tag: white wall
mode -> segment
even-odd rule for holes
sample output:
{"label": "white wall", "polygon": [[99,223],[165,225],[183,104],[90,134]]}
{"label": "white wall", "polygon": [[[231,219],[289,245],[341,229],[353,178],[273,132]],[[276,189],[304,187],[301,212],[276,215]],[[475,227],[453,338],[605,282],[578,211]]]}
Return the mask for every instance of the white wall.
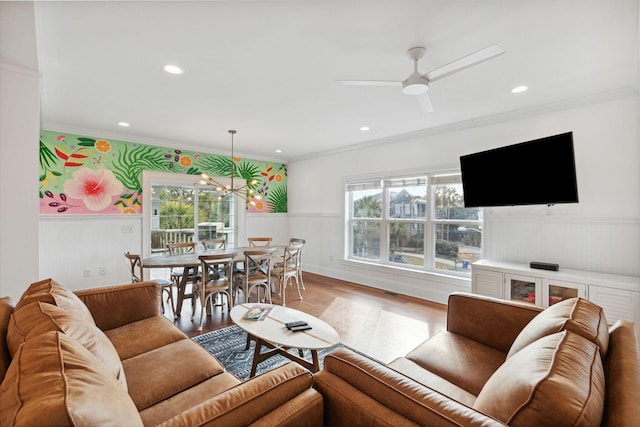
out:
{"label": "white wall", "polygon": [[[130,278],[127,262],[123,252],[142,253],[142,215],[72,215],[68,216],[42,215],[39,222],[40,244],[40,256],[39,271],[41,279],[51,277],[71,289],[83,289],[129,282]],[[246,221],[247,236],[272,236],[275,244],[284,244],[288,242],[288,222],[286,214],[247,214]],[[85,277],[85,270],[89,270],[89,276]],[[149,279],[149,272],[145,272],[145,278]],[[102,268],[105,275],[100,275]]]}
{"label": "white wall", "polygon": [[39,173],[38,156],[38,145],[40,122],[39,76],[36,51],[34,6],[32,2],[0,2],[0,229],[0,296],[9,296],[17,300],[27,285],[38,278],[38,177]]}
{"label": "white wall", "polygon": [[[557,106],[546,112],[519,114],[466,127],[452,128],[442,133],[434,132],[410,139],[395,138],[388,143],[378,143],[373,146],[288,163],[290,233],[307,239],[304,258],[305,270],[437,301],[445,302],[449,291],[471,289],[469,280],[381,267],[364,267],[340,260],[344,255],[344,177],[420,169],[426,170],[459,167],[459,156],[496,147],[573,130],[580,203],[568,205],[494,208],[485,210],[484,256],[495,261],[528,262],[533,260],[559,263],[561,267],[640,276],[640,149],[638,124],[639,104],[637,93],[630,95],[625,97],[561,109]],[[540,170],[530,173],[553,173],[540,164]]]}

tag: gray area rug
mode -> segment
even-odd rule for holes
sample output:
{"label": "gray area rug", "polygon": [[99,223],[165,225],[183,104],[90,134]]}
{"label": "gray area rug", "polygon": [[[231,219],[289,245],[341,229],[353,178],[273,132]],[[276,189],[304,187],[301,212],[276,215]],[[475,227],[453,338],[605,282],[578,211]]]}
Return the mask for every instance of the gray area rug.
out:
{"label": "gray area rug", "polygon": [[[243,381],[248,379],[250,374],[253,357],[255,342],[251,340],[251,345],[249,350],[245,350],[247,335],[240,327],[235,325],[206,333],[192,338],[196,342],[217,358],[227,370]],[[256,375],[277,368],[290,360],[280,355],[276,355],[258,364]],[[324,357],[334,350],[342,346],[342,344],[337,344],[336,346],[318,351],[318,356],[320,368],[323,368]],[[311,356],[310,351],[306,350],[304,353],[306,360],[311,361]],[[290,350],[296,355],[298,350]]]}

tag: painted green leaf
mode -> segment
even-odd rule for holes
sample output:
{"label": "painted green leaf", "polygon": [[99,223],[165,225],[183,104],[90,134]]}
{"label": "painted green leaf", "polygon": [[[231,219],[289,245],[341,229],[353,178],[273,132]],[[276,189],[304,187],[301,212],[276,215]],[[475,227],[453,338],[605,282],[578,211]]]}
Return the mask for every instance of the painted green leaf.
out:
{"label": "painted green leaf", "polygon": [[39,150],[40,164],[41,169],[49,169],[56,164],[57,156],[44,144],[42,140],[40,140]]}
{"label": "painted green leaf", "polygon": [[267,203],[269,208],[269,212],[274,213],[287,213],[287,208],[288,200],[287,191],[286,187],[280,186],[271,191],[267,199]]}
{"label": "painted green leaf", "polygon": [[165,171],[171,171],[169,164],[169,160],[164,157],[164,151],[157,147],[140,145],[132,149],[125,147],[119,154],[117,160],[113,161],[111,168],[114,174],[120,181],[126,189],[142,194],[142,173],[144,170]]}
{"label": "painted green leaf", "polygon": [[197,160],[197,166],[199,166],[201,170],[212,176],[219,176],[230,177],[231,173],[231,162],[230,158],[222,156],[214,155],[208,155]]}
{"label": "painted green leaf", "polygon": [[89,145],[88,146],[94,146],[94,145],[96,141],[95,139],[83,137],[79,137],[77,138],[80,142],[79,146],[80,145],[82,145],[87,146],[87,144],[91,144]]}
{"label": "painted green leaf", "polygon": [[235,173],[245,179],[249,188],[255,189],[257,183],[253,185],[249,185],[250,182],[254,180],[261,181],[261,176],[259,168],[254,164],[247,161],[243,161],[240,163],[235,165],[236,167],[234,173]]}

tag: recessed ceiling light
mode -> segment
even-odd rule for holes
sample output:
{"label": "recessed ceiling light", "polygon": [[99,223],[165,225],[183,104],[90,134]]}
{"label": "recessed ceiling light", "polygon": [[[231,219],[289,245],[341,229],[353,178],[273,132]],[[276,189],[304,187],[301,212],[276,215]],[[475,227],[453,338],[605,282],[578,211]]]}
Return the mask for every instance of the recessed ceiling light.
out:
{"label": "recessed ceiling light", "polygon": [[172,65],[168,64],[170,65],[165,65],[164,68],[165,71],[171,74],[183,74],[184,72],[184,70],[178,66]]}
{"label": "recessed ceiling light", "polygon": [[367,126],[363,126],[359,129],[362,131],[368,131],[371,129]]}
{"label": "recessed ceiling light", "polygon": [[276,149],[275,152],[277,153],[281,153],[284,151],[280,149]]}
{"label": "recessed ceiling light", "polygon": [[121,121],[122,122],[118,122],[117,124],[122,127],[128,127],[131,125],[127,122]]}
{"label": "recessed ceiling light", "polygon": [[513,88],[512,88],[511,92],[515,94],[524,92],[528,90],[528,87],[524,85],[520,85],[522,86],[517,86]]}

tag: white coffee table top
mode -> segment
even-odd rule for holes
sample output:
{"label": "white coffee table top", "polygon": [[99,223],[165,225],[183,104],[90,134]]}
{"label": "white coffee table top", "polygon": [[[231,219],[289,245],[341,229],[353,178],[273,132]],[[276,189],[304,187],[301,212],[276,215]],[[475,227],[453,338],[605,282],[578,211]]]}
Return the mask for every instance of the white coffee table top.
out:
{"label": "white coffee table top", "polygon": [[[276,345],[292,348],[314,350],[328,348],[338,344],[340,340],[339,336],[335,329],[323,321],[309,314],[291,308],[275,305],[265,320],[252,320],[243,318],[244,314],[255,304],[247,303],[234,306],[230,313],[232,321],[251,335]],[[290,331],[286,328],[285,323],[299,320],[306,321],[313,329],[297,332]]]}

